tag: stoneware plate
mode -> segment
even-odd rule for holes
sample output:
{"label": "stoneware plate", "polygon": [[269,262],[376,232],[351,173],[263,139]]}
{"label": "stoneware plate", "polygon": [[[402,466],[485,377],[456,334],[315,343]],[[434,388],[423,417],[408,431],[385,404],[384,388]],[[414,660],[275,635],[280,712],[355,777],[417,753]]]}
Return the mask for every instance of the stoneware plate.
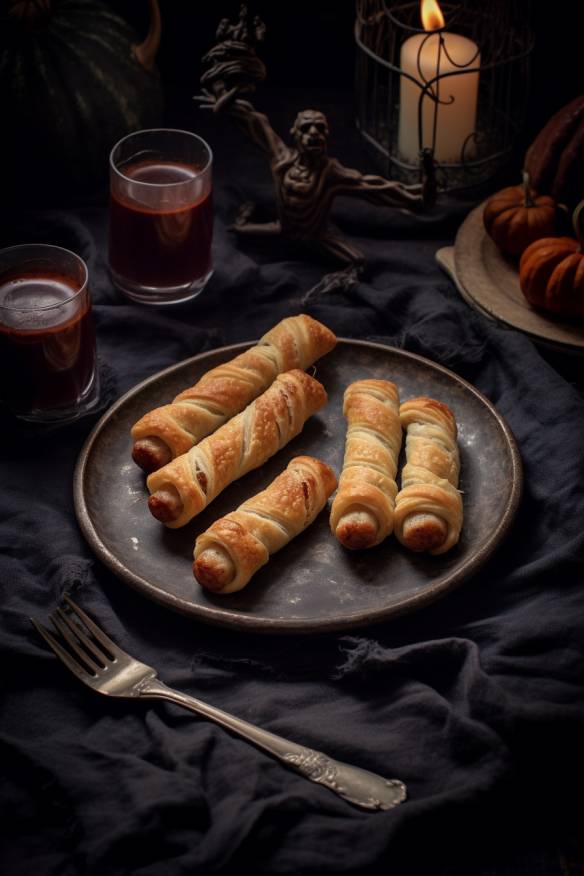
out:
{"label": "stoneware plate", "polygon": [[584,320],[549,316],[531,307],[521,292],[518,274],[517,261],[505,256],[486,233],[482,219],[484,203],[471,212],[459,228],[454,247],[440,249],[436,255],[438,263],[451,276],[464,299],[478,311],[504,325],[521,331],[527,335],[537,344],[565,353],[584,356]]}
{"label": "stoneware plate", "polygon": [[[459,585],[486,562],[509,529],[520,499],[522,479],[520,458],[512,433],[490,402],[468,383],[446,369],[421,357],[375,343],[340,340],[336,349],[317,364],[316,375],[329,392],[329,405],[308,421],[300,435],[263,466],[230,485],[205,511],[180,530],[168,530],[149,514],[144,475],[131,460],[130,426],[148,410],[167,402],[211,368],[236,356],[251,344],[241,344],[202,354],[165,370],[142,383],[118,400],[97,424],[81,452],[75,474],[74,494],[77,519],[94,552],[116,575],[148,597],[202,621],[242,630],[303,633],[346,629],[370,624],[422,607]],[[342,412],[343,391],[350,382],[364,378],[392,379],[398,386],[402,401],[418,395],[429,395],[450,405],[458,420],[461,457],[461,483],[465,519],[460,543],[449,553],[436,557],[417,555],[402,548],[393,536],[375,549],[353,553],[341,547],[330,533],[327,508],[309,529],[272,557],[241,592],[220,597],[203,590],[193,578],[191,567],[194,539],[214,521],[263,488],[298,454],[309,454],[325,460],[340,474],[346,427]]]}

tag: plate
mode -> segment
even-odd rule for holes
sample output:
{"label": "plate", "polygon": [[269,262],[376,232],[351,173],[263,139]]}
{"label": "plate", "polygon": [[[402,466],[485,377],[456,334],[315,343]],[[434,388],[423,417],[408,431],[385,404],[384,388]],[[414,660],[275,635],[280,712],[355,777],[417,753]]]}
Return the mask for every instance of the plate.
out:
{"label": "plate", "polygon": [[[522,479],[520,458],[512,433],[492,404],[468,383],[450,371],[422,357],[380,344],[341,339],[334,351],[317,363],[316,376],[328,390],[329,404],[307,422],[302,433],[264,465],[227,487],[208,508],[181,530],[168,530],[149,514],[144,475],[130,459],[130,427],[145,412],[170,400],[182,389],[195,383],[204,372],[246,350],[252,343],[222,348],[177,364],[144,381],[119,399],[97,424],[83,448],[76,467],[74,493],[77,518],[87,540],[99,559],[124,581],[148,597],[202,621],[241,630],[300,633],[347,629],[378,622],[426,605],[459,585],[486,562],[509,529],[520,499]],[[342,465],[346,425],[342,412],[343,391],[350,382],[363,378],[389,378],[397,384],[402,401],[424,393],[451,405],[458,422],[465,521],[460,542],[451,552],[434,558],[408,552],[392,536],[375,549],[359,552],[346,551],[331,534],[325,509],[312,526],[270,559],[241,592],[222,596],[203,590],[190,571],[195,537],[214,521],[266,486],[298,453],[321,457],[339,473]]]}
{"label": "plate", "polygon": [[459,228],[454,247],[440,250],[436,255],[438,261],[455,282],[461,294],[469,304],[485,315],[507,326],[524,332],[536,343],[566,353],[584,356],[584,322],[543,315],[531,307],[521,292],[516,261],[502,254],[485,230],[482,218],[484,203],[471,212]]}

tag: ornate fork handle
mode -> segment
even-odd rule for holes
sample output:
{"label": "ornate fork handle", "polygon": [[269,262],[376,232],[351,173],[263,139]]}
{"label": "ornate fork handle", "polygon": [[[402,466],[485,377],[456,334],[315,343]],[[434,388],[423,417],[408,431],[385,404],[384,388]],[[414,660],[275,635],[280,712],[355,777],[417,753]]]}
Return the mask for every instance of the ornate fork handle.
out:
{"label": "ornate fork handle", "polygon": [[149,678],[144,681],[137,691],[140,697],[151,697],[165,699],[187,708],[210,719],[231,731],[245,738],[258,747],[266,751],[313,782],[324,785],[346,800],[362,808],[372,810],[389,810],[406,799],[406,786],[399,780],[388,780],[366,770],[337,761],[318,751],[304,747],[258,727],[199,700],[168,687],[156,678]]}

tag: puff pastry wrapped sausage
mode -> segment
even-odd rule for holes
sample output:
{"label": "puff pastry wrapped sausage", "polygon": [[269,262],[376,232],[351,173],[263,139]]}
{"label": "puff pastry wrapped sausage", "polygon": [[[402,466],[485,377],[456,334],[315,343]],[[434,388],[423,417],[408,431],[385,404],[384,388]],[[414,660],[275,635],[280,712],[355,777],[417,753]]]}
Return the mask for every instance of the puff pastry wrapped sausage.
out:
{"label": "puff pastry wrapped sausage", "polygon": [[146,482],[150,491],[149,508],[154,516],[171,528],[183,526],[209,504],[227,485],[263,463],[293,438],[300,433],[306,420],[326,403],[327,395],[322,385],[303,371],[293,370],[278,376],[272,386],[242,412],[222,426],[189,451],[150,475]]}
{"label": "puff pastry wrapped sausage", "polygon": [[330,522],[332,531],[345,547],[353,549],[369,548],[379,544],[392,532],[394,505],[397,489],[395,479],[402,439],[402,429],[399,416],[399,395],[395,384],[386,380],[365,379],[353,383],[345,390],[343,410],[348,422],[344,461],[337,494],[332,505]]}
{"label": "puff pastry wrapped sausage", "polygon": [[427,397],[418,397],[401,404],[400,417],[403,428],[407,430],[406,439],[406,462],[402,474],[401,489],[396,498],[394,525],[396,536],[407,547],[415,551],[427,551],[433,554],[442,554],[458,542],[462,525],[463,513],[462,501],[458,486],[460,464],[457,442],[457,428],[454,415],[447,405]]}
{"label": "puff pastry wrapped sausage", "polygon": [[270,386],[278,374],[296,368],[304,370],[336,346],[336,337],[332,331],[306,314],[284,319],[262,337],[257,345],[205,374],[194,386],[180,393],[171,404],[165,405],[147,413],[133,426],[131,433],[134,440],[132,455],[135,462],[148,473],[154,471],[189,449],[243,409]]}
{"label": "puff pastry wrapped sausage", "polygon": [[254,573],[266,563],[271,555],[282,548],[312,523],[336,487],[337,482],[333,470],[322,461],[308,456],[300,456],[293,459],[286,468],[265,490],[244,502],[239,508],[216,521],[197,538],[194,551],[193,573],[202,586],[215,592],[232,593],[245,587]]}

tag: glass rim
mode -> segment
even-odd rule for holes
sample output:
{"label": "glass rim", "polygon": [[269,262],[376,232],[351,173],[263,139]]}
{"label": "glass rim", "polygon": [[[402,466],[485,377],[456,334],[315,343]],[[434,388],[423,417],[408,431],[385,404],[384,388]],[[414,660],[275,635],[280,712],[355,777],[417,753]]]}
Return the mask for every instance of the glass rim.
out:
{"label": "glass rim", "polygon": [[[129,133],[115,143],[110,152],[109,158],[110,168],[122,179],[135,185],[156,188],[164,188],[176,186],[184,186],[201,177],[211,167],[213,160],[213,153],[208,143],[201,137],[193,132],[182,129],[166,128],[150,128]],[[155,134],[162,133],[182,134],[199,141],[206,149],[208,153],[208,160],[201,170],[197,171],[195,176],[188,180],[182,180],[174,182],[160,183],[155,183],[138,180],[132,178],[123,173],[116,165],[114,161],[114,152],[127,140],[133,137],[144,134]]]}
{"label": "glass rim", "polygon": [[[83,279],[79,289],[75,291],[68,297],[56,303],[31,307],[6,305],[0,302],[0,310],[12,312],[25,312],[29,313],[56,309],[70,303],[88,289],[89,272],[86,262],[76,253],[64,247],[50,244],[30,243],[27,244],[20,244],[0,249],[0,260],[5,254],[16,252],[20,250],[32,250],[37,249],[45,251],[51,250],[66,254],[73,257],[82,266],[83,274]],[[0,267],[0,282],[2,275],[2,270]]]}

